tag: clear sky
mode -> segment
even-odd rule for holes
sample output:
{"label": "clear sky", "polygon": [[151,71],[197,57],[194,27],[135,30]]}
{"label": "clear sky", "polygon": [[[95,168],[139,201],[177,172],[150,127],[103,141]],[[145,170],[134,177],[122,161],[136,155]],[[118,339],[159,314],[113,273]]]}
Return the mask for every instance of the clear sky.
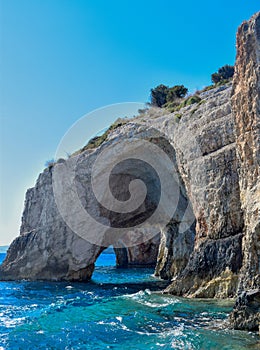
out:
{"label": "clear sky", "polygon": [[161,83],[168,85],[185,84],[191,92],[210,83],[210,75],[224,64],[233,64],[235,57],[235,36],[238,25],[259,10],[259,0],[242,1],[228,0],[211,1],[133,0],[0,0],[1,69],[0,111],[1,115],[0,167],[1,203],[0,245],[7,244],[18,234],[25,192],[27,188],[33,186],[39,172],[43,170],[46,160],[53,158],[60,140],[69,127],[83,115],[97,108],[110,104],[124,102],[148,102],[150,89]]}

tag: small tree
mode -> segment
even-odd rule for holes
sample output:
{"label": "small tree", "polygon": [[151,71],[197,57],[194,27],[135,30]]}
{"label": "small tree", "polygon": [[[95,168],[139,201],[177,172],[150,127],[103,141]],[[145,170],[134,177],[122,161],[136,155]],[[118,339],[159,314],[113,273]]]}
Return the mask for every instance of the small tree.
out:
{"label": "small tree", "polygon": [[168,90],[167,97],[166,96],[167,102],[172,102],[179,98],[184,98],[186,95],[188,91],[188,89],[183,85],[176,85]]}
{"label": "small tree", "polygon": [[188,89],[183,85],[176,85],[170,88],[169,87],[162,84],[155,87],[157,88],[151,89],[151,104],[158,107],[163,107],[166,103],[175,102],[177,100],[185,97],[188,91]]}
{"label": "small tree", "polygon": [[227,80],[233,77],[234,73],[234,66],[226,65],[218,69],[218,72],[216,72],[211,75],[211,79],[214,84],[216,84],[222,81]]}
{"label": "small tree", "polygon": [[154,106],[161,107],[165,104],[167,100],[167,96],[169,88],[166,86],[162,84],[160,85],[159,85],[153,89],[151,89],[151,104]]}

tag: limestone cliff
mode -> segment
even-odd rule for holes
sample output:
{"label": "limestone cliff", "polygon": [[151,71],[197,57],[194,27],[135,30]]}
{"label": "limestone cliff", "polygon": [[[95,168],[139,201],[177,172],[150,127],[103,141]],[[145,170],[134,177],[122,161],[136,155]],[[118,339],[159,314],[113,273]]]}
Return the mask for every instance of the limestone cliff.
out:
{"label": "limestone cliff", "polygon": [[[52,183],[53,177],[53,167],[48,167],[39,177],[35,187],[28,190],[26,194],[25,206],[22,218],[21,231],[20,235],[12,243],[8,250],[6,259],[1,266],[0,275],[1,279],[14,280],[22,279],[37,280],[60,280],[85,281],[90,279],[94,270],[94,264],[98,257],[106,247],[93,244],[75,234],[63,220],[56,205],[54,196]],[[115,249],[118,267],[137,266],[155,266],[159,243],[159,237],[157,234],[155,237],[136,247],[129,247],[127,250],[124,246]]]}
{"label": "limestone cliff", "polygon": [[237,39],[237,54],[232,94],[232,107],[235,119],[236,149],[237,153],[240,195],[240,199],[244,220],[243,254],[244,258],[240,281],[240,287],[242,290],[250,288],[255,288],[260,286],[260,16],[258,12],[249,22],[244,22],[238,30]]}
{"label": "limestone cliff", "polygon": [[[84,148],[75,156],[59,161],[40,175],[34,188],[27,191],[20,235],[10,246],[6,259],[0,269],[0,279],[89,280],[93,272],[95,261],[108,244],[114,244],[118,266],[156,265],[155,274],[171,283],[165,292],[194,297],[233,297],[243,291],[259,288],[260,244],[260,184],[259,173],[260,151],[260,13],[239,28],[237,36],[237,57],[233,82],[211,90],[200,93],[200,102],[183,108],[178,112],[170,113],[162,109],[152,109],[111,130],[103,143],[94,149]],[[129,184],[140,177],[148,189],[143,203],[134,210],[120,214],[99,203],[92,188],[91,176],[96,162],[105,150],[106,156],[105,163],[117,153],[121,154],[133,145],[135,139],[137,144],[128,155],[131,161],[120,161],[109,179],[109,186],[116,200],[114,205],[129,201]],[[96,222],[117,229],[106,232],[100,244],[95,244],[95,238],[88,240],[76,233],[70,227],[84,228],[91,237],[91,226],[84,226],[86,222],[76,222],[77,211],[83,209],[90,212]],[[162,192],[162,179],[166,181],[166,194],[176,205],[166,225],[162,225],[165,213],[161,211],[157,220],[145,224],[144,231],[140,231],[140,225],[155,214]],[[70,202],[64,204],[71,217],[70,226],[57,206],[53,184],[58,173],[60,181],[56,191],[67,198],[75,196],[67,184],[73,185],[80,202],[79,209],[70,206]],[[138,162],[133,160],[135,154],[142,154],[144,143],[138,141],[148,142],[152,150],[151,165],[142,159]],[[67,176],[73,168],[74,173],[73,182],[69,183]],[[174,179],[175,184],[172,188],[171,180],[163,175],[164,171]],[[162,154],[162,150],[171,163],[170,167]],[[103,176],[102,168],[97,168],[99,177]],[[153,231],[152,237],[146,238],[146,233]],[[253,316],[255,326],[259,316]],[[106,197],[106,190],[104,186],[102,196]],[[120,235],[120,230],[124,230],[124,235]],[[140,236],[143,244],[138,244]],[[131,245],[127,244],[131,236]]]}
{"label": "limestone cliff", "polygon": [[230,317],[231,323],[237,329],[260,330],[260,297],[259,299],[260,291],[260,12],[252,17],[250,21],[243,23],[239,28],[237,35],[237,52],[235,72],[232,95],[232,106],[235,118],[236,149],[239,166],[238,167],[241,206],[243,211],[244,223],[242,250],[243,254],[243,264],[240,272],[238,296],[233,312]]}
{"label": "limestone cliff", "polygon": [[[230,103],[231,85],[226,85],[201,94],[201,103],[186,107],[180,111],[182,118],[175,117],[177,113],[162,115],[160,110],[151,110],[145,115],[136,118],[129,123],[112,131],[106,141],[98,149],[82,151],[77,158],[76,179],[79,196],[83,205],[97,221],[106,220],[112,225],[125,227],[152,213],[159,179],[153,177],[151,169],[137,168],[137,176],[142,177],[151,190],[144,205],[136,212],[120,216],[101,207],[95,199],[91,189],[90,175],[95,161],[103,150],[113,153],[110,149],[111,145],[119,145],[123,151],[122,140],[127,140],[134,136],[137,139],[146,140],[164,150],[170,158],[177,172],[179,197],[178,204],[172,218],[165,228],[156,230],[161,233],[161,240],[155,275],[169,280],[179,277],[167,290],[172,293],[205,296],[230,296],[235,294],[237,285],[237,276],[242,264],[241,242],[243,226],[243,218],[239,198],[239,189],[233,116]],[[75,157],[71,157],[66,161],[61,160],[53,167],[49,167],[40,175],[35,187],[27,191],[20,236],[12,243],[5,261],[1,268],[2,279],[26,279],[85,280],[90,278],[94,268],[95,261],[105,247],[93,244],[74,233],[64,221],[57,207],[53,192],[54,169],[64,168],[66,174]],[[119,266],[155,264],[159,244],[157,235],[153,239],[132,247],[116,246],[117,261]],[[124,196],[126,172],[132,167],[120,165],[114,185],[113,192],[116,197]],[[225,273],[228,268],[231,275],[230,286],[226,286],[227,282],[225,278],[216,290],[209,290],[208,283]],[[187,217],[183,217],[188,205],[190,205],[190,221],[187,225]],[[137,234],[129,228],[128,236]]]}
{"label": "limestone cliff", "polygon": [[228,85],[201,95],[204,103],[199,106],[187,108],[184,112],[175,133],[173,140],[174,146],[176,150],[178,167],[181,175],[185,183],[188,194],[196,219],[196,233],[193,252],[190,256],[187,264],[179,274],[171,276],[174,280],[167,291],[174,294],[200,296],[198,297],[228,296],[234,294],[235,290],[221,285],[212,290],[208,287],[209,283],[228,269],[232,275],[232,284],[241,267],[242,261],[241,243],[243,224],[242,212],[240,207],[236,152],[236,147],[234,131],[234,118],[231,110],[230,97],[231,89]]}

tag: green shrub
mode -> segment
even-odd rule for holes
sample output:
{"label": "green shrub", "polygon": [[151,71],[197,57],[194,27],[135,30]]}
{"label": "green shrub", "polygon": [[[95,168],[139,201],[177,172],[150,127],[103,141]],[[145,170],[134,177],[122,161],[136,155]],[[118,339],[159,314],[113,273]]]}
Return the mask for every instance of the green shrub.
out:
{"label": "green shrub", "polygon": [[226,65],[218,69],[218,72],[216,72],[211,75],[211,79],[214,84],[222,83],[223,85],[223,81],[228,80],[229,80],[233,77],[234,73],[234,66]]}
{"label": "green shrub", "polygon": [[200,99],[202,100],[198,103],[198,107],[199,106],[206,103],[206,100]]}
{"label": "green shrub", "polygon": [[226,79],[222,80],[217,83],[216,84],[207,86],[200,91],[199,92],[199,93],[203,93],[204,92],[209,91],[216,88],[226,84],[230,82],[232,80],[230,79]]}
{"label": "green shrub", "polygon": [[207,86],[200,91],[201,93],[204,92],[208,91],[215,88],[217,86],[213,85],[208,85],[210,86]]}
{"label": "green shrub", "polygon": [[[162,84],[155,87],[157,88],[151,89],[151,103],[153,106],[162,107],[166,107],[170,106],[167,104],[174,102],[175,104],[176,100],[179,104],[179,100],[185,97],[188,91],[188,89],[183,85],[176,85],[172,87],[170,87],[166,86]],[[173,107],[168,107],[171,108]]]}
{"label": "green shrub", "polygon": [[179,105],[180,103],[180,99],[170,102],[167,102],[163,107],[170,111],[170,112],[174,112]]}
{"label": "green shrub", "polygon": [[91,138],[87,144],[82,150],[97,148],[98,147],[106,140],[107,136],[107,132],[106,131],[103,135],[94,137],[92,139]]}
{"label": "green shrub", "polygon": [[188,89],[182,85],[177,85],[173,87],[168,89],[168,92],[166,98],[167,102],[172,102],[176,100],[177,99],[184,98],[186,95],[188,91]]}
{"label": "green shrub", "polygon": [[[203,100],[197,95],[192,95],[184,100],[180,99],[177,100],[169,103],[167,103],[162,107],[164,107],[172,113],[173,112],[179,111],[181,108],[197,103],[201,104]],[[180,102],[181,101],[183,102]]]}
{"label": "green shrub", "polygon": [[159,85],[153,89],[151,89],[151,103],[153,106],[162,107],[167,101],[167,95],[169,88],[169,87],[162,84],[160,85]]}

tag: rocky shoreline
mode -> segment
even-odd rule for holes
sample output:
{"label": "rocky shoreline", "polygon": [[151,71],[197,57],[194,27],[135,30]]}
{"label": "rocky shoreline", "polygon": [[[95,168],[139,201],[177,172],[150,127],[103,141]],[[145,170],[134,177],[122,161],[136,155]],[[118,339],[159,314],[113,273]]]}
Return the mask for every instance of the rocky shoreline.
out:
{"label": "rocky shoreline", "polygon": [[[135,212],[122,218],[100,207],[95,201],[91,188],[90,176],[94,162],[103,150],[127,140],[145,140],[157,146],[164,151],[173,163],[178,181],[179,201],[174,214],[167,226],[162,229],[156,223],[153,229],[157,230],[157,235],[141,244],[128,247],[123,244],[115,248],[118,266],[156,265],[155,275],[171,282],[164,292],[196,298],[219,298],[238,297],[230,318],[230,324],[236,329],[258,331],[260,318],[260,164],[260,12],[250,19],[239,27],[237,35],[237,55],[233,82],[200,94],[200,101],[173,113],[153,108],[110,132],[107,139],[97,148],[80,152],[77,156],[76,177],[83,207],[91,211],[96,220],[125,227],[128,222],[138,223],[144,212],[153,214],[156,198],[149,194],[144,205]],[[29,279],[83,281],[89,280],[94,270],[95,261],[105,248],[91,243],[74,233],[65,223],[57,207],[53,190],[53,180],[55,169],[69,168],[74,161],[71,157],[45,169],[38,179],[35,187],[27,191],[20,234],[10,246],[5,260],[0,269],[0,280]],[[115,185],[122,180],[126,170],[125,164],[118,171],[114,188],[117,198],[123,195],[122,190]],[[159,188],[158,182],[147,172],[142,175],[152,188]],[[136,233],[129,228],[129,235]]]}

